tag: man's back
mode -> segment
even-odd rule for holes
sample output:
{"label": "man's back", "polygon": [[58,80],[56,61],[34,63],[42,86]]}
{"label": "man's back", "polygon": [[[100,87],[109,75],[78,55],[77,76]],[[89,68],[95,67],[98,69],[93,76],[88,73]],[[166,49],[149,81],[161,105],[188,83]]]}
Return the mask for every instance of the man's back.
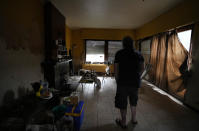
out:
{"label": "man's back", "polygon": [[137,52],[136,52],[132,49],[122,49],[116,53],[115,59],[115,63],[118,63],[119,69],[118,75],[118,79],[117,84],[122,85],[135,85],[133,86],[138,87],[140,82],[140,63],[144,61],[144,60],[141,54]]}

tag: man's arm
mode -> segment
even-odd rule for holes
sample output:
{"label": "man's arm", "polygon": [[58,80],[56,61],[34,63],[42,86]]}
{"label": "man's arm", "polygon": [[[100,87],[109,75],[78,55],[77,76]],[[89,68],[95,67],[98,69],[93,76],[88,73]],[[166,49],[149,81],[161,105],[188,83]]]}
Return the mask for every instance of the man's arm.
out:
{"label": "man's arm", "polygon": [[140,69],[139,71],[140,77],[144,71],[145,67],[144,69],[144,58],[140,53],[140,62],[139,67],[140,65],[139,69]]}
{"label": "man's arm", "polygon": [[118,63],[114,63],[114,71],[116,83],[118,81],[118,77],[119,69],[119,64]]}
{"label": "man's arm", "polygon": [[140,64],[140,70],[139,74],[141,75],[144,71],[144,62],[143,60]]}

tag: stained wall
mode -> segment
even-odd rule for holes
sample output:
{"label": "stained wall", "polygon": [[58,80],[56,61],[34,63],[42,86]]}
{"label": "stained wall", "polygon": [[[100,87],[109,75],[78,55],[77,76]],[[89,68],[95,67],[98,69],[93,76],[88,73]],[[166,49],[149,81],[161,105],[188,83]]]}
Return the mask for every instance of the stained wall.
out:
{"label": "stained wall", "polygon": [[0,105],[7,99],[17,98],[19,96],[24,94],[27,89],[30,90],[32,89],[30,83],[43,79],[43,74],[42,69],[40,65],[44,58],[44,20],[43,3],[39,0],[19,0],[15,1],[11,0],[1,0],[0,3],[0,73]]}

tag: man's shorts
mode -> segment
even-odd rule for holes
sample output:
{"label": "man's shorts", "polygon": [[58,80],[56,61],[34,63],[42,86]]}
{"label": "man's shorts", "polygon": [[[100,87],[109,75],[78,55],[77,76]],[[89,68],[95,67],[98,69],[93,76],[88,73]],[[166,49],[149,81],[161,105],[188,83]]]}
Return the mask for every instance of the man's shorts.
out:
{"label": "man's shorts", "polygon": [[131,106],[135,106],[137,105],[138,97],[138,88],[136,88],[132,86],[126,86],[118,85],[117,88],[117,90],[115,98],[115,107],[121,109],[126,109],[127,107],[128,101],[128,97],[129,99],[129,101]]}

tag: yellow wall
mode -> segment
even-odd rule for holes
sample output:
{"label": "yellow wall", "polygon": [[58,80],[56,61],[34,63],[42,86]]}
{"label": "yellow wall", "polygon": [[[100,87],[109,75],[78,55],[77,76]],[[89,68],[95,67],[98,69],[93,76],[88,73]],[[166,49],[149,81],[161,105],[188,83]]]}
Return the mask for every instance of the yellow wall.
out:
{"label": "yellow wall", "polygon": [[135,30],[136,35],[136,39],[139,39],[154,35],[155,34],[162,32],[164,32],[170,29],[173,29],[177,27],[193,23],[194,22],[199,21],[199,8],[198,10],[199,1],[197,0],[187,0],[179,5],[175,8],[171,10],[166,13],[161,15],[155,19],[141,27]]}
{"label": "yellow wall", "polygon": [[80,30],[72,30],[72,54],[74,69],[75,72],[78,72],[78,69],[82,67],[79,66],[81,66],[81,62],[83,53],[83,41],[84,40],[80,39]]}
{"label": "yellow wall", "polygon": [[71,50],[71,30],[66,24],[66,46],[68,52],[70,48]]}
{"label": "yellow wall", "polygon": [[135,35],[133,31],[134,30],[128,29],[130,30],[116,29],[81,29],[81,39],[96,39],[111,40],[122,40],[123,37],[129,35],[127,36],[131,36],[134,40],[135,39]]}
{"label": "yellow wall", "polygon": [[121,29],[79,29],[75,30],[72,30],[72,45],[73,59],[75,71],[76,73],[78,70],[78,69],[82,68],[82,64],[85,56],[84,44],[84,40],[86,39],[90,39],[107,40],[122,40],[123,37],[129,35],[127,36],[131,36],[134,40],[135,38],[135,34],[133,30]]}

